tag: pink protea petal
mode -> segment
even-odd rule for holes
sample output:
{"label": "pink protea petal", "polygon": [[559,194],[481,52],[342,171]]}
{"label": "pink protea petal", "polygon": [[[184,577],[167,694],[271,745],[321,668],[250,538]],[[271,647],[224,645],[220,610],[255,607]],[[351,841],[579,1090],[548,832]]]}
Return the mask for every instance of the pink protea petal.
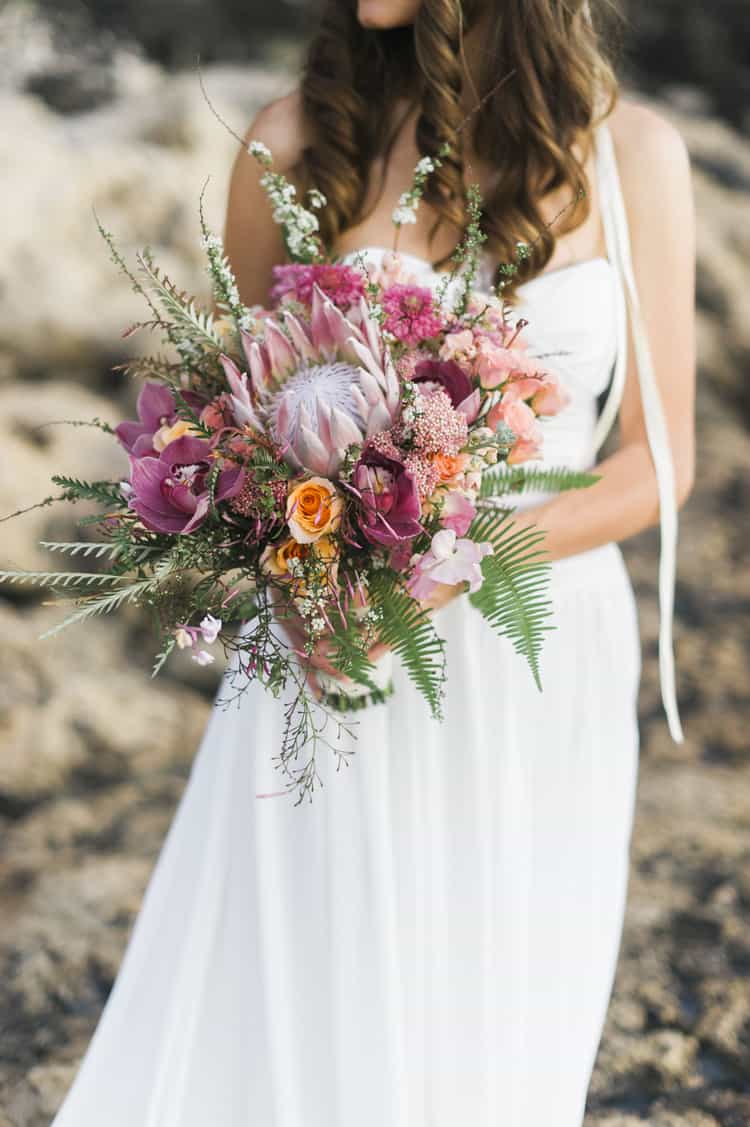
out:
{"label": "pink protea petal", "polygon": [[248,385],[247,374],[241,373],[233,360],[221,353],[220,360],[231,390],[231,403],[236,422],[240,426],[248,424],[258,430],[263,429],[261,423],[256,414],[250,394]]}
{"label": "pink protea petal", "polygon": [[376,360],[371,350],[360,342],[351,337],[350,344],[352,349],[355,354],[356,358],[378,382],[384,389],[385,379],[382,367]]}
{"label": "pink protea petal", "polygon": [[352,419],[335,406],[331,410],[331,419],[330,428],[332,443],[335,447],[345,449],[349,444],[361,442],[362,438],[361,432]]}
{"label": "pink protea petal", "polygon": [[315,349],[330,355],[335,347],[335,343],[328,320],[325,314],[326,297],[317,285],[313,285],[312,296],[311,321],[312,341]]}
{"label": "pink protea petal", "polygon": [[305,468],[322,475],[328,475],[331,457],[329,452],[314,432],[306,426],[300,425],[294,446],[296,455]]}
{"label": "pink protea petal", "polygon": [[387,356],[383,368],[385,381],[386,400],[392,415],[396,410],[400,401],[400,388],[398,379],[395,368],[389,356]]}
{"label": "pink protea petal", "polygon": [[[260,344],[257,340],[250,338],[248,333],[243,336],[243,343],[250,373],[253,390],[256,396],[262,395],[269,382],[270,374],[267,362]],[[245,337],[249,338],[246,342]]]}
{"label": "pink protea petal", "polygon": [[299,365],[299,360],[292,346],[282,331],[272,318],[268,318],[265,324],[265,342],[268,353],[270,370],[273,378],[281,380],[293,371]]}
{"label": "pink protea petal", "polygon": [[312,361],[316,359],[317,355],[316,351],[306,331],[298,319],[290,312],[285,312],[285,322],[288,328],[294,346],[299,354],[303,359]]}
{"label": "pink protea petal", "polygon": [[321,397],[316,397],[316,411],[319,437],[328,450],[337,445],[332,434],[331,417],[331,406],[326,400]]}
{"label": "pink protea petal", "polygon": [[360,337],[358,330],[330,300],[326,298],[324,302],[324,315],[327,320],[332,338],[339,353],[346,359],[352,362],[356,362],[357,356],[353,349],[354,342]]}
{"label": "pink protea petal", "polygon": [[366,344],[369,348],[376,360],[380,362],[382,358],[382,344],[378,325],[371,313],[366,301],[364,297],[361,297],[359,304],[360,321]]}
{"label": "pink protea petal", "polygon": [[352,400],[362,419],[366,420],[369,414],[370,407],[359,386],[355,384],[351,384],[350,391]]}
{"label": "pink protea petal", "polygon": [[359,381],[361,390],[365,398],[369,404],[373,405],[382,401],[382,392],[375,378],[365,369],[359,369]]}
{"label": "pink protea petal", "polygon": [[377,433],[388,428],[392,421],[391,415],[384,401],[382,399],[371,408],[367,421],[367,429],[366,434],[368,438]]}

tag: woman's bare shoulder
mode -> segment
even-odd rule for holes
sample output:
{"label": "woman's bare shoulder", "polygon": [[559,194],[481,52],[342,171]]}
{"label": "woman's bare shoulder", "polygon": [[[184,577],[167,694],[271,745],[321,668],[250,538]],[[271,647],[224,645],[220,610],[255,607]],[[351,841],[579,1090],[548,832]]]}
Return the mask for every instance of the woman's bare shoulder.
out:
{"label": "woman's bare shoulder", "polygon": [[244,139],[248,143],[252,140],[260,141],[270,149],[273,155],[275,168],[279,171],[289,171],[298,161],[308,140],[302,109],[301,93],[298,87],[287,94],[268,103],[260,109],[248,127]]}
{"label": "woman's bare shoulder", "polygon": [[683,182],[689,178],[689,158],[686,143],[678,129],[668,118],[644,102],[621,98],[608,119],[624,188],[636,181],[652,189],[657,187],[653,178],[665,179],[667,184]]}

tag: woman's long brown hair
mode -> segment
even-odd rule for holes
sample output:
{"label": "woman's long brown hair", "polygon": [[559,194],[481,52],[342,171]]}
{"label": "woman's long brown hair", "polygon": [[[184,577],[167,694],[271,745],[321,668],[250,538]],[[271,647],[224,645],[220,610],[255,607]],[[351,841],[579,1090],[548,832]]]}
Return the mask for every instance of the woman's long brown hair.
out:
{"label": "woman's long brown hair", "polygon": [[[297,169],[302,187],[316,186],[327,196],[328,206],[319,214],[326,244],[363,219],[371,167],[375,157],[387,156],[405,115],[396,115],[399,105],[417,111],[416,138],[420,154],[434,156],[446,141],[451,153],[429,180],[424,198],[437,213],[431,236],[443,220],[455,226],[459,238],[465,220],[464,151],[468,137],[477,156],[496,170],[495,186],[484,202],[483,221],[487,249],[498,263],[514,262],[517,241],[533,244],[533,251],[515,279],[522,282],[542,270],[551,257],[556,235],[579,226],[589,212],[584,164],[575,156],[574,145],[590,137],[593,126],[613,108],[617,85],[600,32],[600,7],[613,8],[610,0],[439,0],[423,0],[413,26],[383,31],[363,28],[356,18],[356,0],[327,0],[308,50],[301,85],[302,108],[311,137]],[[462,63],[463,37],[490,6],[492,11],[482,70],[473,89],[479,106],[467,121],[461,98],[466,72]],[[538,203],[545,194],[567,186],[573,205],[553,231],[546,226]]]}

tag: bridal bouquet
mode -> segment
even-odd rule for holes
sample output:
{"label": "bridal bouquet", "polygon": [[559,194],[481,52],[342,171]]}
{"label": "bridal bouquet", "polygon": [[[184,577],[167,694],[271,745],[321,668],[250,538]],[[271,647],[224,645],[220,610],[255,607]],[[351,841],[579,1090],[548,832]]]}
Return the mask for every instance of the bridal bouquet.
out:
{"label": "bridal bouquet", "polygon": [[[444,584],[463,584],[474,608],[527,659],[538,681],[538,657],[549,611],[540,531],[515,529],[506,495],[525,488],[561,489],[587,485],[595,478],[562,470],[523,469],[541,450],[544,418],[562,410],[567,398],[555,375],[530,356],[500,292],[473,291],[482,238],[480,195],[470,190],[465,235],[437,288],[413,284],[394,252],[375,270],[361,256],[348,263],[328,256],[317,234],[322,195],[311,190],[303,207],[290,183],[273,169],[271,153],[257,141],[248,149],[263,167],[262,181],[283,231],[289,261],[276,267],[268,308],[243,306],[220,240],[201,225],[218,315],[202,310],[161,272],[147,249],[138,256],[138,273],[130,272],[109,233],[99,226],[116,261],[151,308],[151,319],[135,326],[161,329],[170,351],[127,366],[145,379],[137,401],[137,418],[110,429],[129,457],[128,480],[87,482],[55,475],[59,496],[41,501],[94,499],[104,510],[84,522],[98,533],[96,540],[43,543],[51,551],[100,561],[98,571],[0,572],[4,580],[36,582],[72,599],[73,609],[52,631],[133,603],[152,611],[159,636],[156,674],[175,648],[189,649],[197,662],[210,663],[217,642],[238,655],[232,666],[239,692],[254,678],[285,700],[286,729],[276,759],[290,789],[309,796],[318,779],[314,757],[321,742],[343,756],[327,734],[331,725],[346,726],[353,709],[383,700],[390,691],[390,655],[397,657],[435,716],[440,715],[445,649],[430,612],[429,597]],[[413,219],[425,184],[439,157],[419,160],[412,184],[392,214],[396,230]],[[320,700],[308,685],[312,653],[322,638],[339,678],[319,676]],[[292,619],[306,643],[295,646],[281,626]],[[378,641],[388,647],[387,658],[372,662],[368,653]]]}

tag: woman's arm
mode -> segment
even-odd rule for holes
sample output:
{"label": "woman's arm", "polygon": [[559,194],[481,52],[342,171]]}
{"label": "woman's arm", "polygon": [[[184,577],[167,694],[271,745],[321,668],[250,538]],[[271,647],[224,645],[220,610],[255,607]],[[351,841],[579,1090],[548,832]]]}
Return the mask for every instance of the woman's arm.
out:
{"label": "woman's arm", "polygon": [[[695,258],[695,230],[689,160],[683,140],[671,125],[644,107],[625,103],[612,118],[612,130],[630,229],[634,272],[670,438],[678,505],[684,502],[692,488],[694,468],[695,321],[694,316]],[[613,541],[622,541],[658,521],[659,510],[656,480],[647,439],[632,342],[625,389],[620,412],[618,450],[594,468],[601,480],[589,489],[564,493],[516,517],[524,525],[536,525],[547,533],[545,547],[554,560]]]}
{"label": "woman's arm", "polygon": [[[225,250],[234,271],[242,301],[245,305],[267,304],[273,265],[285,262],[286,255],[280,228],[272,219],[272,210],[260,181],[263,171],[253,157],[244,149],[239,151],[234,163],[230,180],[224,236]],[[245,135],[246,144],[253,140],[261,141],[272,151],[275,170],[290,177],[290,171],[299,159],[304,142],[297,94],[294,92],[264,107],[252,122]]]}

